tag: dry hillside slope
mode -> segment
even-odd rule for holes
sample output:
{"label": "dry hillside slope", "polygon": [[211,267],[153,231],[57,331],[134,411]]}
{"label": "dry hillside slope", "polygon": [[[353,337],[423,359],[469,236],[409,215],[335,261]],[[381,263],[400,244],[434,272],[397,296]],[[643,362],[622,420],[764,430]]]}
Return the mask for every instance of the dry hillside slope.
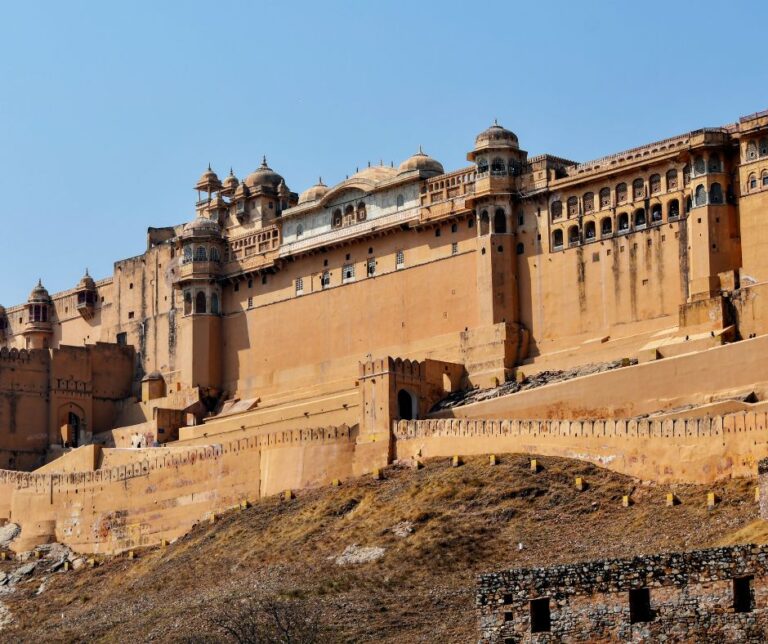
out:
{"label": "dry hillside slope", "polygon": [[[299,492],[296,499],[268,498],[246,510],[230,512],[213,524],[202,524],[171,546],[140,552],[134,561],[124,556],[100,562],[98,568],[48,574],[41,594],[37,594],[46,574],[36,573],[0,599],[10,610],[12,622],[0,635],[4,641],[192,641],[210,631],[206,618],[237,594],[252,589],[292,597],[316,607],[341,641],[412,642],[467,642],[475,640],[474,592],[475,574],[490,570],[703,547],[722,542],[766,536],[765,531],[755,527],[754,481],[732,480],[715,486],[723,502],[709,512],[705,506],[707,487],[677,486],[680,505],[668,508],[663,504],[667,489],[649,485],[581,462],[542,457],[542,471],[531,473],[527,456],[506,455],[493,467],[486,457],[475,457],[456,469],[445,459],[427,462],[423,469],[389,467],[382,482],[366,477],[334,487]],[[380,559],[339,565],[335,559],[351,546],[384,548]],[[583,476],[589,485],[583,493],[575,490],[574,477]],[[621,496],[630,492],[635,504],[622,509]],[[0,562],[1,570],[10,570],[19,563]],[[375,555],[376,551],[359,550],[351,554]]]}

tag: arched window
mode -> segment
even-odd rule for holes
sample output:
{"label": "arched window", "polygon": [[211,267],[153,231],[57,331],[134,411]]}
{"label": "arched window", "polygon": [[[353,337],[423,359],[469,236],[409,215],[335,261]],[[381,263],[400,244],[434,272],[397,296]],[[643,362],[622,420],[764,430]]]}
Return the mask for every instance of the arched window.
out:
{"label": "arched window", "polygon": [[690,196],[686,197],[686,213],[690,212],[690,211],[692,207],[692,200]]}
{"label": "arched window", "polygon": [[635,211],[634,216],[634,223],[636,227],[641,227],[646,225],[646,214],[644,208],[640,208]]}
{"label": "arched window", "polygon": [[199,291],[196,295],[195,302],[195,313],[206,313],[206,296],[203,291]]}
{"label": "arched window", "polygon": [[639,200],[643,198],[645,190],[644,189],[644,184],[643,179],[639,178],[633,181],[633,200]]}
{"label": "arched window", "polygon": [[763,186],[768,186],[768,171],[764,170],[762,174],[762,179],[761,181]]}
{"label": "arched window", "polygon": [[296,231],[296,236],[299,237],[303,235],[304,229],[302,224],[300,222],[297,226]]}
{"label": "arched window", "polygon": [[417,417],[416,401],[413,395],[405,389],[398,390],[397,398],[398,402],[398,415],[401,420],[413,420]]}
{"label": "arched window", "polygon": [[504,161],[500,158],[494,158],[491,164],[491,173],[495,175],[502,175],[506,173]]}
{"label": "arched window", "polygon": [[667,190],[671,190],[676,189],[678,184],[677,181],[677,170],[669,170],[666,174]]}
{"label": "arched window", "polygon": [[661,192],[661,178],[659,174],[654,174],[650,176],[649,182],[650,190],[651,194],[655,194]]}
{"label": "arched window", "polygon": [[759,145],[759,156],[763,157],[764,156],[768,156],[768,137],[760,138]]}
{"label": "arched window", "polygon": [[507,232],[506,221],[506,217],[505,213],[503,209],[496,209],[494,217],[494,233],[498,234],[502,234]]}
{"label": "arched window", "polygon": [[585,238],[587,240],[594,240],[596,237],[596,226],[594,221],[590,221],[585,224],[584,230]]}
{"label": "arched window", "polygon": [[211,312],[214,316],[219,314],[219,297],[217,293],[213,293],[211,296]]}
{"label": "arched window", "polygon": [[344,213],[344,226],[347,226],[353,224],[355,220],[355,213],[354,206],[350,204],[350,205],[346,206]]}
{"label": "arched window", "polygon": [[694,177],[705,173],[705,163],[703,157],[699,155],[694,157],[693,165],[694,173]]}
{"label": "arched window", "polygon": [[483,174],[487,172],[488,172],[488,162],[486,158],[482,157],[477,160],[478,166],[478,174]]}
{"label": "arched window", "polygon": [[627,213],[620,213],[618,216],[618,230],[621,234],[621,232],[625,232],[629,230],[629,217]]}
{"label": "arched window", "polygon": [[749,175],[748,184],[748,188],[749,190],[753,190],[757,188],[757,179],[755,174],[751,174]]}
{"label": "arched window", "polygon": [[663,218],[662,212],[662,208],[661,204],[653,204],[651,211],[651,222],[656,223],[661,222]]}
{"label": "arched window", "polygon": [[184,246],[183,251],[183,263],[187,263],[192,261],[193,259],[193,251],[192,247],[187,245],[188,246]]}
{"label": "arched window", "polygon": [[690,184],[691,177],[691,173],[690,166],[686,165],[683,169],[683,176],[684,186],[686,186]]}
{"label": "arched window", "polygon": [[679,203],[677,199],[672,199],[668,204],[667,208],[668,216],[667,214],[668,219],[673,219],[679,217]]}
{"label": "arched window", "polygon": [[560,200],[552,202],[550,209],[551,215],[551,219],[554,221],[562,217],[563,211],[563,206]]}
{"label": "arched window", "polygon": [[198,262],[207,260],[207,254],[205,246],[200,245],[195,248],[194,255],[194,261]]}
{"label": "arched window", "polygon": [[188,315],[192,313],[192,294],[187,290],[184,294],[184,315]]}
{"label": "arched window", "polygon": [[694,206],[701,206],[706,205],[707,199],[707,191],[704,185],[699,184],[695,189]]}
{"label": "arched window", "polygon": [[562,229],[556,229],[553,233],[552,244],[554,248],[561,248],[563,245],[563,233]]}
{"label": "arched window", "polygon": [[523,242],[519,242],[516,246],[516,251],[518,255],[520,255],[524,254],[525,248],[525,247]]}
{"label": "arched window", "polygon": [[398,194],[396,198],[396,204],[397,208],[402,208],[404,205],[404,197],[402,194]]}
{"label": "arched window", "polygon": [[567,207],[568,217],[578,216],[578,201],[577,197],[573,196],[567,199]]}
{"label": "arched window", "polygon": [[616,186],[616,197],[617,203],[622,203],[626,202],[627,198],[627,184],[622,182]]}
{"label": "arched window", "polygon": [[722,186],[718,183],[713,183],[710,188],[710,195],[709,202],[712,204],[724,204]]}
{"label": "arched window", "polygon": [[342,215],[341,210],[337,208],[333,211],[332,220],[332,228],[338,228],[342,226]]}
{"label": "arched window", "polygon": [[756,159],[758,155],[757,150],[757,144],[753,141],[747,142],[746,153],[746,160],[752,160]]}
{"label": "arched window", "polygon": [[722,164],[719,155],[715,154],[711,154],[709,158],[708,168],[708,172],[713,173],[718,173],[722,171]]}
{"label": "arched window", "polygon": [[601,235],[604,236],[612,234],[612,220],[610,217],[606,217],[601,220]]}
{"label": "arched window", "polygon": [[490,220],[487,210],[482,210],[480,217],[480,234],[485,235],[489,233]]}
{"label": "arched window", "polygon": [[594,193],[590,192],[586,192],[583,197],[583,205],[585,213],[590,213],[594,211]]}
{"label": "arched window", "polygon": [[575,245],[579,243],[580,239],[578,226],[575,225],[568,228],[568,238],[569,246]]}
{"label": "arched window", "polygon": [[219,262],[221,259],[220,252],[218,248],[214,246],[215,247],[211,247],[210,252],[210,260],[214,262]]}
{"label": "arched window", "polygon": [[360,202],[357,206],[357,221],[364,221],[366,218],[366,207],[364,203]]}
{"label": "arched window", "polygon": [[601,209],[610,207],[610,188],[606,187],[601,189],[599,194],[600,202],[600,207]]}

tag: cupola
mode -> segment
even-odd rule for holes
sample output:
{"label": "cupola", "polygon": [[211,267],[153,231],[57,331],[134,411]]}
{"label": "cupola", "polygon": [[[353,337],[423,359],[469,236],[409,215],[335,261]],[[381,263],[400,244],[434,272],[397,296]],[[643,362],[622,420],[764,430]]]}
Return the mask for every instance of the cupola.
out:
{"label": "cupola", "polygon": [[408,172],[419,171],[422,175],[431,176],[435,176],[444,173],[444,169],[441,163],[424,153],[420,145],[418,152],[401,163],[398,169],[398,174],[403,174]]}
{"label": "cupola", "polygon": [[78,312],[84,319],[91,319],[94,315],[97,298],[97,292],[95,282],[86,269],[85,275],[81,279],[77,286],[76,291],[77,304],[76,305]]}
{"label": "cupola", "polygon": [[329,189],[327,185],[323,183],[321,176],[316,184],[312,186],[300,194],[298,201],[299,205],[319,200],[327,193]]}

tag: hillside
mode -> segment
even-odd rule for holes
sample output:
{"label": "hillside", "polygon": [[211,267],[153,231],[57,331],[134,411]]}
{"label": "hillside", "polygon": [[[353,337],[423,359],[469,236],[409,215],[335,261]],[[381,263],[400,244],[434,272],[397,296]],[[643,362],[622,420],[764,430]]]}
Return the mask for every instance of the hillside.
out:
{"label": "hillside", "polygon": [[[123,556],[101,560],[96,568],[45,574],[43,564],[11,594],[0,595],[13,621],[0,634],[4,641],[203,641],[211,630],[206,618],[250,589],[288,597],[319,611],[340,641],[415,642],[463,642],[475,639],[474,580],[476,573],[509,567],[539,565],[702,547],[765,537],[754,500],[754,481],[732,480],[713,487],[681,486],[674,488],[682,504],[667,509],[663,500],[668,488],[645,484],[582,462],[542,457],[542,471],[531,473],[527,456],[507,455],[495,466],[489,466],[487,457],[472,458],[455,469],[446,458],[427,462],[422,470],[390,466],[381,481],[366,477],[334,487],[297,492],[297,499],[268,498],[245,510],[231,512],[212,524],[199,524],[190,534],[167,547],[139,552],[136,560]],[[347,550],[348,558],[382,555],[371,562],[338,564],[336,559],[352,545],[383,550]],[[706,492],[715,489],[723,501],[710,512],[705,506]],[[575,476],[583,476],[589,485],[584,492],[574,489]],[[19,562],[0,562],[0,572],[17,569]],[[631,493],[634,505],[622,509],[621,495]]]}

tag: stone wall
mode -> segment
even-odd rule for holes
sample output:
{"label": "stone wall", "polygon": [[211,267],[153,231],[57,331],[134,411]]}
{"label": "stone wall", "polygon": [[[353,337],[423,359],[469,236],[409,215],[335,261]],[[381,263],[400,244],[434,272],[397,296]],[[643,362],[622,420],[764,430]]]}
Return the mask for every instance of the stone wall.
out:
{"label": "stone wall", "polygon": [[[476,600],[481,642],[530,642],[625,641],[642,642],[671,641],[764,642],[768,636],[768,547],[748,545],[688,552],[589,562],[545,568],[518,569],[479,576]],[[644,605],[644,588],[650,603]]]}

